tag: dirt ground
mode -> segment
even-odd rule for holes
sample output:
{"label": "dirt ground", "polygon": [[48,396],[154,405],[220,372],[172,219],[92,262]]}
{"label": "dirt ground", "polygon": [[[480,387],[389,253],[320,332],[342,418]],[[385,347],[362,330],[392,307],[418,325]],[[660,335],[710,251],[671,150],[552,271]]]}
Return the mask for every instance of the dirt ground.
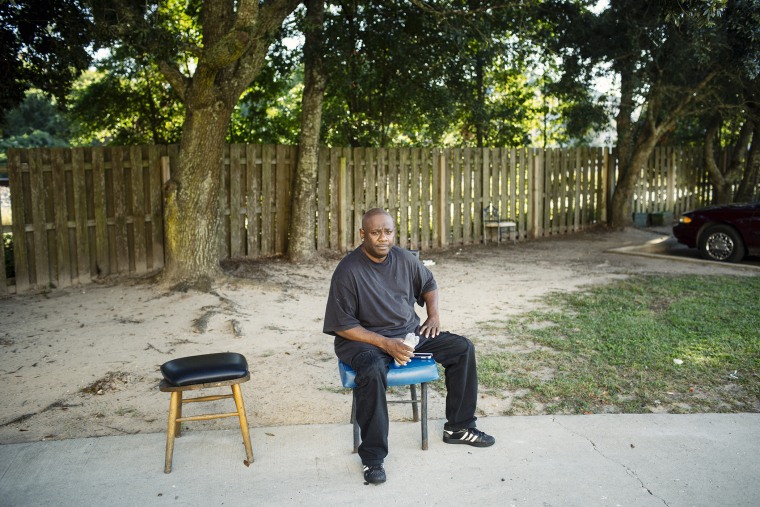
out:
{"label": "dirt ground", "polygon": [[[229,265],[231,275],[210,293],[167,293],[157,287],[134,280],[113,281],[64,290],[0,299],[0,378],[5,386],[0,393],[0,444],[59,439],[166,431],[169,395],[158,390],[161,363],[174,358],[210,352],[237,351],[248,357],[252,380],[242,386],[250,423],[253,427],[348,422],[351,394],[340,386],[331,338],[321,333],[323,314],[330,277],[338,259],[332,258],[295,266],[278,259]],[[667,231],[629,229],[621,232],[592,231],[566,237],[483,246],[470,246],[422,253],[439,283],[442,327],[471,337],[480,349],[512,339],[487,332],[487,321],[502,320],[541,307],[543,296],[554,291],[572,291],[590,284],[603,284],[638,273],[692,273],[758,276],[759,271],[730,266],[608,252],[611,248],[632,247],[666,240]],[[479,417],[504,415],[510,408],[514,392],[480,396]],[[443,419],[445,393],[432,391],[430,418]],[[235,428],[236,419],[191,423],[186,429]],[[391,418],[404,420],[409,407],[391,406]]]}

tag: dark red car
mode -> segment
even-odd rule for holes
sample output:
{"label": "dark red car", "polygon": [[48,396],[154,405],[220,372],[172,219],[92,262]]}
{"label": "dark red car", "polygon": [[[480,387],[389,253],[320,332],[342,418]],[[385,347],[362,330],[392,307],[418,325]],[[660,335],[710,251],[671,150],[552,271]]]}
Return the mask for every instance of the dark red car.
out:
{"label": "dark red car", "polygon": [[680,216],[679,221],[673,228],[673,234],[679,242],[693,248],[698,248],[702,257],[709,260],[732,262],[737,262],[741,260],[747,255],[760,255],[760,202],[754,203],[734,204],[707,207],[684,213]]}

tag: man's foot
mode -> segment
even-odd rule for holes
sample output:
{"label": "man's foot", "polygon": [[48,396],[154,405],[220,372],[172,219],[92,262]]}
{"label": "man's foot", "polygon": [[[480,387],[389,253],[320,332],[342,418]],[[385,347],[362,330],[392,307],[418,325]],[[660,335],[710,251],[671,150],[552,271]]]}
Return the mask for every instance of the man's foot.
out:
{"label": "man's foot", "polygon": [[493,445],[495,442],[495,438],[475,428],[466,429],[455,431],[444,430],[443,437],[443,442],[451,444],[465,444],[477,447],[487,447]]}
{"label": "man's foot", "polygon": [[364,465],[363,469],[364,471],[364,478],[367,483],[374,484],[380,484],[386,482],[386,475],[382,464],[377,464],[375,465]]}

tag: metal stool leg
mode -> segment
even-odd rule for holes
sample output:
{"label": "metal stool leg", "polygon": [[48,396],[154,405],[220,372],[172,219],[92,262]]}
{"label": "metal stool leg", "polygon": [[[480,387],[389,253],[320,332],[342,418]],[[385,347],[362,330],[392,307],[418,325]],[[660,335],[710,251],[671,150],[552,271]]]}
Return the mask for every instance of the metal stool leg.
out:
{"label": "metal stool leg", "polygon": [[421,401],[422,409],[421,424],[422,450],[428,450],[428,430],[427,426],[428,412],[428,394],[427,383],[421,383]]}
{"label": "metal stool leg", "polygon": [[419,418],[418,397],[417,399],[416,384],[410,384],[411,399],[412,401],[413,420],[417,423],[420,419]]}
{"label": "metal stool leg", "polygon": [[242,396],[241,389],[239,384],[235,384],[231,386],[235,403],[238,413],[239,422],[246,452],[248,458],[243,462],[247,467],[254,461],[249,430],[246,413]]}
{"label": "metal stool leg", "polygon": [[356,416],[356,404],[355,391],[352,390],[352,400],[351,421],[353,424],[353,453],[358,453],[358,446],[359,448],[361,438],[360,433],[360,428]]}

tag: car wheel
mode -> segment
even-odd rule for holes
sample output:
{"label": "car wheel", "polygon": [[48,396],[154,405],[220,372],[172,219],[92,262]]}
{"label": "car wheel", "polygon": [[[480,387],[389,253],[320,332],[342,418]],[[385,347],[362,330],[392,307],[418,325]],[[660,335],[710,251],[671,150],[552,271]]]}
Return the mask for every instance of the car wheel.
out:
{"label": "car wheel", "polygon": [[716,225],[708,228],[700,237],[699,244],[699,250],[702,257],[709,260],[728,262],[738,262],[745,256],[745,249],[742,241],[736,230],[726,225]]}

